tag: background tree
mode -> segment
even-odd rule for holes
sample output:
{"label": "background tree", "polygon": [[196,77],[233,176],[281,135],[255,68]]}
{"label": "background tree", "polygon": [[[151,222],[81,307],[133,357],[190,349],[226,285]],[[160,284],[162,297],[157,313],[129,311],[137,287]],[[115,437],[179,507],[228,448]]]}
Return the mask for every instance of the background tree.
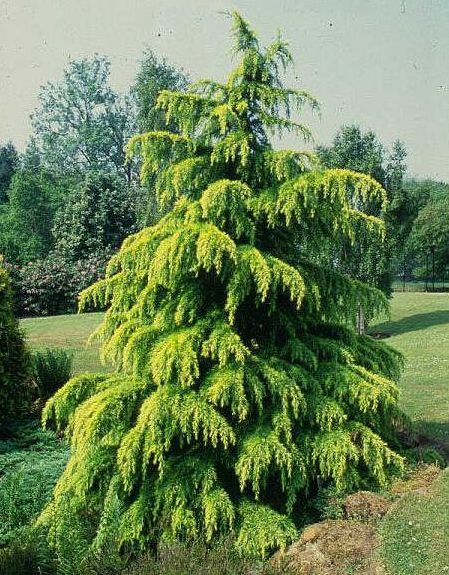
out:
{"label": "background tree", "polygon": [[[416,230],[422,225],[418,224],[417,228],[413,233],[413,238],[410,236],[417,218],[421,211],[425,209],[429,203],[434,205],[428,208],[428,213],[433,213],[439,218],[435,211],[435,205],[444,209],[443,204],[438,201],[449,197],[449,184],[428,179],[422,180],[408,179],[403,181],[398,201],[393,200],[389,213],[398,216],[390,224],[393,228],[396,242],[392,260],[393,271],[402,278],[419,279],[425,277],[425,253],[429,259],[432,242],[429,237],[424,240],[424,244],[417,243],[417,237],[422,234]],[[433,233],[428,226],[428,232]],[[423,220],[428,220],[426,215]],[[395,214],[396,210],[400,213]]]}
{"label": "background tree", "polygon": [[[344,126],[340,129],[329,147],[322,146],[317,148],[317,153],[322,164],[327,168],[344,168],[367,174],[371,176],[382,185],[385,185],[386,175],[384,165],[384,148],[372,131],[364,133],[359,126]],[[339,269],[352,277],[384,289],[388,293],[389,285],[389,273],[386,249],[386,244],[381,240],[376,243],[360,229],[357,234],[357,241],[344,242],[342,246],[333,246],[329,257],[338,261]],[[384,216],[382,202],[366,199],[358,208],[374,216]]]}
{"label": "background tree", "polygon": [[154,130],[161,130],[170,127],[176,129],[175,125],[171,126],[167,126],[166,116],[163,112],[156,104],[159,93],[163,90],[178,90],[183,91],[187,88],[188,80],[183,71],[168,63],[167,59],[158,57],[152,50],[148,49],[144,51],[134,83],[131,89],[131,94],[137,110],[137,128],[139,132],[146,132]]}
{"label": "background tree", "polygon": [[408,231],[410,231],[412,225],[418,214],[426,205],[430,201],[438,200],[449,196],[449,184],[429,179],[420,180],[420,179],[412,178],[405,180],[403,187],[408,201],[409,211],[409,227]]}
{"label": "background tree", "polygon": [[[152,50],[146,50],[143,55],[138,72],[131,90],[131,96],[136,109],[137,129],[140,133],[168,129],[176,131],[178,126],[173,122],[167,122],[166,115],[157,105],[157,97],[162,90],[177,90],[184,91],[188,84],[188,79],[183,72],[167,62],[165,58],[159,58]],[[162,216],[156,200],[155,187],[155,177],[149,176],[142,185],[146,195],[145,209],[140,214],[141,225],[148,225],[154,223]]]}
{"label": "background tree", "polygon": [[430,199],[438,199],[449,196],[449,183],[442,182],[429,179],[425,179],[421,180],[412,178],[407,180],[404,184],[416,210],[416,214]]}
{"label": "background tree", "polygon": [[1,405],[0,416],[0,429],[18,415],[23,414],[29,405],[31,385],[30,359],[24,343],[24,338],[19,326],[18,320],[14,317],[12,293],[8,275],[4,266],[3,259],[0,255],[0,401]]}
{"label": "background tree", "polygon": [[42,88],[39,107],[33,116],[34,133],[21,159],[21,170],[6,196],[7,203],[0,207],[0,248],[11,263],[20,266],[14,272],[14,281],[18,294],[18,307],[22,313],[61,313],[73,310],[78,292],[104,272],[105,261],[126,235],[136,230],[147,211],[148,198],[135,182],[131,182],[134,164],[125,165],[124,145],[135,125],[135,110],[129,99],[119,97],[109,86],[109,63],[107,59],[96,56],[70,63],[61,82],[48,84]]}
{"label": "background tree", "polygon": [[416,215],[412,200],[408,191],[405,185],[405,178],[407,170],[406,160],[407,154],[405,146],[398,140],[393,143],[391,152],[389,155],[385,171],[385,186],[388,196],[388,206],[385,214],[385,218],[387,233],[387,247],[388,261],[390,268],[389,280],[391,282],[395,273],[398,269],[404,258],[404,249],[411,227],[413,220]]}
{"label": "background tree", "polygon": [[342,126],[335,136],[330,146],[318,146],[317,152],[322,163],[325,167],[332,168],[345,168],[370,175],[382,185],[385,185],[384,147],[372,130],[364,132],[356,125]]}
{"label": "background tree", "polygon": [[53,243],[51,228],[53,217],[64,195],[64,186],[62,182],[56,182],[54,178],[44,170],[33,171],[25,170],[20,170],[13,177],[8,193],[8,203],[4,205],[0,218],[0,250],[10,263],[23,264],[44,257],[52,247]]}
{"label": "background tree", "polygon": [[381,232],[382,222],[356,209],[363,199],[381,202],[385,194],[380,185],[368,176],[346,170],[309,171],[309,155],[293,150],[274,150],[269,139],[270,132],[289,130],[308,137],[308,128],[290,118],[290,113],[316,101],[304,91],[283,88],[280,72],[292,60],[286,43],[279,37],[264,50],[245,21],[233,13],[235,48],[241,60],[224,85],[205,80],[186,92],[163,91],[157,100],[178,131],[157,131],[135,136],[128,151],[142,154],[142,177],[157,173],[156,190],[162,205],[177,200],[174,207],[159,223],[128,238],[108,266],[106,278],[83,293],[82,306],[92,301],[109,307],[97,335],[104,341],[103,356],[114,360],[117,370],[114,374],[86,374],[70,381],[46,404],[44,420],[54,419],[58,428],[65,428],[71,443],[71,458],[39,523],[49,526],[52,546],[81,570],[90,553],[106,547],[109,555],[164,539],[204,536],[209,540],[231,530],[243,552],[260,556],[291,541],[297,534],[295,523],[303,517],[305,499],[321,484],[343,489],[385,482],[390,471],[402,462],[386,443],[392,436],[397,410],[397,387],[390,378],[398,374],[399,356],[380,342],[353,334],[349,324],[358,303],[383,308],[385,300],[379,291],[315,263],[312,249],[352,235],[354,226],[363,224],[374,235]]}
{"label": "background tree", "polygon": [[13,176],[17,169],[18,169],[19,159],[17,151],[13,144],[10,142],[0,147],[0,204],[7,202],[7,192]]}
{"label": "background tree", "polygon": [[[378,181],[386,190],[388,200],[384,207],[379,201],[365,200],[357,207],[370,215],[383,218],[386,225],[386,241],[373,242],[369,234],[365,234],[363,228],[355,231],[356,241],[344,241],[342,245],[334,246],[325,256],[336,261],[340,270],[347,275],[380,288],[388,295],[391,293],[393,275],[398,261],[402,261],[404,239],[409,228],[408,217],[408,199],[403,187],[403,180],[406,170],[406,151],[400,140],[394,143],[390,155],[372,131],[363,132],[358,125],[341,127],[330,146],[322,146],[317,149],[318,156],[325,167],[332,168],[345,168],[368,174]],[[372,315],[372,311],[359,307],[357,323],[361,331],[365,331],[366,323]]]}
{"label": "background tree", "polygon": [[63,80],[57,83],[49,82],[41,89],[39,106],[32,116],[35,144],[40,153],[45,166],[55,173],[65,174],[92,171],[111,172],[130,181],[131,175],[125,164],[124,147],[127,140],[134,129],[134,119],[130,103],[125,98],[121,98],[109,87],[110,63],[106,58],[97,55],[92,58],[85,58],[78,61],[71,61],[64,73]]}
{"label": "background tree", "polygon": [[[406,251],[407,249],[406,257],[408,264],[414,264],[415,274],[421,277],[425,276],[426,272],[424,263],[427,255],[428,261],[428,268],[427,273],[433,273],[432,267],[434,266],[437,278],[446,277],[449,270],[449,196],[439,196],[441,197],[431,199],[427,203],[419,212],[414,222],[409,236],[407,240]],[[434,253],[432,257],[433,247],[434,245]]]}
{"label": "background tree", "polygon": [[164,88],[185,88],[186,80],[182,73],[152,52],[146,51],[129,98],[120,97],[109,87],[109,61],[98,56],[69,63],[61,82],[49,83],[42,89],[39,106],[33,117],[34,133],[20,159],[20,169],[12,186],[10,177],[19,160],[14,147],[10,144],[0,149],[0,177],[4,166],[3,186],[5,195],[0,192],[0,249],[14,266],[13,280],[20,314],[34,314],[63,313],[73,311],[79,291],[100,277],[108,258],[128,234],[142,227],[146,221],[156,221],[161,215],[156,208],[154,181],[149,178],[143,187],[132,175],[138,171],[139,161],[125,162],[124,145],[132,130],[136,130],[136,114],[141,130],[160,129],[164,124],[164,113],[155,107],[157,92]]}
{"label": "background tree", "polygon": [[[43,189],[52,193],[59,192],[54,201],[48,198],[48,194],[41,195],[30,185],[25,185],[25,195],[19,195],[20,200],[28,203],[26,212],[22,205],[20,210],[12,210],[4,222],[0,222],[0,246],[4,236],[5,252],[10,262],[19,264],[19,269],[14,270],[14,284],[17,294],[17,307],[22,315],[43,315],[75,312],[78,293],[104,274],[106,262],[127,235],[137,230],[138,212],[142,203],[139,199],[143,192],[138,186],[128,185],[120,178],[109,174],[87,173],[83,181],[58,179],[56,189],[52,186]],[[30,233],[31,226],[23,228],[19,225],[35,219],[46,234],[45,238],[36,233]],[[26,197],[29,193],[33,194],[32,200]],[[46,213],[50,207],[53,213]]]}
{"label": "background tree", "polygon": [[127,185],[121,179],[105,174],[88,173],[82,182],[75,185],[68,195],[64,205],[56,215],[52,232],[56,251],[59,255],[72,262],[95,255],[111,254],[118,248],[125,237],[131,233],[137,231],[137,212],[139,208],[139,191]]}

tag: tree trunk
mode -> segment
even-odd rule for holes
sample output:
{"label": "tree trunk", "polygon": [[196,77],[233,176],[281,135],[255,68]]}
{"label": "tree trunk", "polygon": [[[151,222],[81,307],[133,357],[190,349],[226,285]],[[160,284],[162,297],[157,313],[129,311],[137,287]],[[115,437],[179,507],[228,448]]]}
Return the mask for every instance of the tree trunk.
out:
{"label": "tree trunk", "polygon": [[361,305],[358,306],[357,317],[357,332],[360,336],[361,335],[365,334],[366,328],[366,320],[364,311]]}

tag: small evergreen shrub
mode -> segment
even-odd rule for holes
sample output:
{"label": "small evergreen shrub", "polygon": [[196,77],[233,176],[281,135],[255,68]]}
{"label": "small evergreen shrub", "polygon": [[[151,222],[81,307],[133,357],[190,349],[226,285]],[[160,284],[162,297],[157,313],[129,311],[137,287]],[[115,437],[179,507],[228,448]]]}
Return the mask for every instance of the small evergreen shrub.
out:
{"label": "small evergreen shrub", "polygon": [[3,265],[3,260],[0,255],[0,407],[0,429],[7,423],[17,416],[25,412],[29,406],[31,398],[31,380],[30,357],[26,347],[23,335],[13,311],[13,297],[8,274]]}
{"label": "small evergreen shrub", "polygon": [[318,514],[314,519],[315,521],[339,519],[343,518],[344,515],[343,504],[345,494],[332,487],[320,489],[313,501],[313,506]]}
{"label": "small evergreen shrub", "polygon": [[60,348],[47,348],[46,350],[40,351],[34,351],[32,360],[34,380],[37,386],[40,398],[45,401],[50,398],[53,394],[69,380],[72,375],[73,355],[65,350]]}

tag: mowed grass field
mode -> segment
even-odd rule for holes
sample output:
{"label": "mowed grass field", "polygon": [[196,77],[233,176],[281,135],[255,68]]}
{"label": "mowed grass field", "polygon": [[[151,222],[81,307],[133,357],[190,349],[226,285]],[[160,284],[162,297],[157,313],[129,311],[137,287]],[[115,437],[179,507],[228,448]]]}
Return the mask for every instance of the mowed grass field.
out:
{"label": "mowed grass field", "polygon": [[391,304],[391,317],[389,321],[379,320],[370,330],[389,336],[384,341],[402,352],[405,357],[405,368],[400,384],[402,393],[401,400],[402,407],[421,431],[427,435],[438,438],[449,446],[449,293],[395,293]]}
{"label": "mowed grass field", "polygon": [[103,313],[89,313],[87,314],[54,316],[22,319],[21,323],[30,345],[34,349],[41,349],[49,347],[56,347],[63,348],[72,353],[74,357],[74,374],[89,372],[107,371],[112,368],[101,364],[99,356],[99,348],[98,344],[87,345],[87,339],[100,323],[103,317]]}
{"label": "mowed grass field", "polygon": [[386,569],[386,575],[443,575],[449,573],[449,468],[446,468],[428,488],[409,493],[395,503],[393,507],[380,524],[379,531],[381,545],[379,551],[382,562]]}
{"label": "mowed grass field", "polygon": [[[386,342],[402,352],[405,357],[405,369],[400,383],[402,392],[401,403],[404,410],[411,418],[417,428],[425,434],[444,444],[447,453],[449,449],[449,293],[396,293],[392,301],[390,321],[378,320],[371,330],[387,335]],[[381,545],[380,554],[385,564],[387,573],[393,575],[441,575],[449,572],[449,467],[440,476],[427,491],[420,493],[410,493],[397,503],[383,521],[380,528]]]}

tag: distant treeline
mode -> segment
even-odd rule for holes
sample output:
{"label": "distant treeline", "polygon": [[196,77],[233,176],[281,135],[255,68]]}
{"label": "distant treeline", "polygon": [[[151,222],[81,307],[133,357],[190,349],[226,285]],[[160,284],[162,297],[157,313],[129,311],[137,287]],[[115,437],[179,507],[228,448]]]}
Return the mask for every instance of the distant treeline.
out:
{"label": "distant treeline", "polygon": [[[41,88],[38,106],[32,116],[32,133],[24,153],[20,155],[11,141],[0,146],[0,253],[4,254],[12,278],[19,313],[23,315],[63,313],[76,310],[77,293],[103,274],[106,262],[127,235],[157,220],[161,215],[157,208],[152,177],[142,186],[139,177],[141,166],[135,161],[126,161],[125,145],[134,133],[172,128],[156,104],[160,90],[186,90],[189,84],[187,75],[149,50],[142,57],[135,81],[126,94],[119,94],[110,87],[110,61],[100,56],[70,62],[59,82],[50,82]],[[363,206],[370,214],[384,218],[387,236],[383,250],[360,237],[356,245],[348,245],[338,264],[349,275],[376,285],[388,293],[400,268],[411,278],[423,275],[423,253],[432,248],[437,272],[442,274],[449,265],[449,185],[441,182],[411,180],[406,177],[406,150],[399,140],[388,151],[372,131],[365,132],[356,125],[341,127],[330,145],[317,147],[316,154],[323,167],[347,168],[369,174],[383,185],[388,195],[388,207],[377,205]]]}

